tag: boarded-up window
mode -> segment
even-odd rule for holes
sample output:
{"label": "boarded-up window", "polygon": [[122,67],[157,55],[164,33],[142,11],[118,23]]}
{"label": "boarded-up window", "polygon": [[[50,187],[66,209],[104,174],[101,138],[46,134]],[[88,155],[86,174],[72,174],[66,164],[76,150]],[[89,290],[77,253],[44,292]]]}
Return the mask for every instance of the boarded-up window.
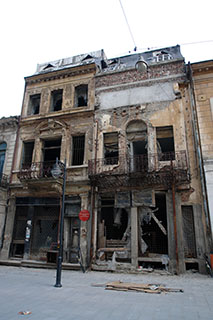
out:
{"label": "boarded-up window", "polygon": [[194,222],[193,211],[193,207],[191,206],[182,206],[182,212],[183,232],[183,237],[184,249],[184,253],[185,257],[190,258],[196,258],[196,252],[195,235]]}
{"label": "boarded-up window", "polygon": [[72,156],[72,165],[82,165],[84,161],[84,156],[85,140],[85,136],[83,135],[81,136],[73,136],[72,143],[72,151],[73,149]]}
{"label": "boarded-up window", "polygon": [[158,127],[156,128],[157,148],[159,159],[159,160],[163,161],[170,160],[174,160],[175,158],[174,136],[173,133],[173,126],[166,126],[164,127]]}
{"label": "boarded-up window", "polygon": [[105,164],[117,164],[118,162],[119,151],[118,150],[118,133],[116,132],[112,133],[104,133],[104,152]]}

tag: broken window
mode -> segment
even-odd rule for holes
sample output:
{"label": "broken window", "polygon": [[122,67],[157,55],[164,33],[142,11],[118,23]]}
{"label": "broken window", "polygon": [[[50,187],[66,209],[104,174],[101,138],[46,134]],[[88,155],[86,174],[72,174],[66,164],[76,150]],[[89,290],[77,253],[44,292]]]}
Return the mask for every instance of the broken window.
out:
{"label": "broken window", "polygon": [[5,155],[7,146],[8,145],[4,142],[0,144],[0,180],[1,180],[3,172],[4,163],[5,159]]}
{"label": "broken window", "polygon": [[34,147],[34,141],[30,142],[23,142],[23,146],[22,163],[22,168],[26,167],[30,167],[31,163],[32,163],[32,159]]}
{"label": "broken window", "polygon": [[118,133],[116,132],[112,133],[104,133],[104,154],[105,164],[118,164],[119,151],[118,148]]}
{"label": "broken window", "polygon": [[193,207],[191,206],[182,206],[182,212],[183,232],[183,236],[184,250],[184,254],[186,258],[196,258],[196,252],[195,235],[194,222]]}
{"label": "broken window", "polygon": [[[101,211],[99,227],[100,227],[99,234],[99,241],[99,242],[104,240],[100,238],[101,237],[105,237],[105,241],[112,240],[122,240],[128,224],[128,214],[126,210],[122,208],[115,208],[114,205],[114,198],[107,198],[103,197],[101,201]],[[105,226],[103,227],[103,229],[101,225]],[[100,233],[103,232],[103,234]]]}
{"label": "broken window", "polygon": [[138,171],[138,172],[147,170],[148,164],[147,152],[148,142],[147,131],[147,127],[146,123],[140,120],[136,120],[131,122],[130,123],[127,127],[126,134],[127,134],[128,144],[128,150],[127,150],[130,157],[131,172],[132,171]]}
{"label": "broken window", "polygon": [[78,107],[87,106],[88,100],[88,85],[80,85],[75,88],[75,107]]}
{"label": "broken window", "polygon": [[61,89],[57,90],[55,90],[51,92],[51,111],[58,111],[62,109],[62,104],[63,94],[63,90]]}
{"label": "broken window", "polygon": [[173,131],[173,126],[167,126],[163,127],[156,127],[156,131],[157,147],[158,157],[160,161],[165,161],[174,160],[175,158],[174,138]]}
{"label": "broken window", "polygon": [[55,162],[57,157],[59,159],[60,159],[61,143],[61,138],[57,138],[59,139],[49,140],[45,140],[43,144],[43,161],[46,162]]}
{"label": "broken window", "polygon": [[41,94],[33,94],[35,95],[30,95],[29,102],[28,115],[32,115],[39,114],[40,106]]}
{"label": "broken window", "polygon": [[155,195],[156,209],[147,206],[143,206],[139,208],[139,222],[140,220],[139,229],[139,253],[143,255],[144,254],[152,253],[167,254],[168,252],[167,226],[167,222],[166,199],[166,194],[160,193]]}
{"label": "broken window", "polygon": [[73,136],[72,139],[72,165],[82,165],[84,161],[84,157],[85,141],[85,136],[83,135],[81,136]]}

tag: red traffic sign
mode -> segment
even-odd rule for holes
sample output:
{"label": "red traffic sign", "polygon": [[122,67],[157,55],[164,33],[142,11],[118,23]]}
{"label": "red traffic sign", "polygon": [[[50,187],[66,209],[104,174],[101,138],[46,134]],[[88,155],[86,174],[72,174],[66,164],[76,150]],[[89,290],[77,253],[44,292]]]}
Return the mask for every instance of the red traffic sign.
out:
{"label": "red traffic sign", "polygon": [[87,221],[90,217],[90,212],[87,210],[81,210],[79,214],[79,219],[82,221]]}

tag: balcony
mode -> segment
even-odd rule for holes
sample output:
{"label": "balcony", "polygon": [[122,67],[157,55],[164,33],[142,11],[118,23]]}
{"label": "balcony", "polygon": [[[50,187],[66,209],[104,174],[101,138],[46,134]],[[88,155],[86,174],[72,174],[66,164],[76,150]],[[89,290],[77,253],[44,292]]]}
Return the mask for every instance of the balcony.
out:
{"label": "balcony", "polygon": [[173,183],[176,185],[187,183],[190,181],[189,169],[187,160],[186,151],[181,151],[177,152],[173,152],[160,154],[138,155],[130,156],[122,155],[118,158],[114,158],[91,160],[89,161],[88,166],[89,177],[93,185],[102,188],[111,188],[123,186],[140,186],[161,185],[169,187]]}
{"label": "balcony", "polygon": [[8,176],[4,174],[0,173],[0,187],[5,188],[7,188],[8,184]]}
{"label": "balcony", "polygon": [[36,162],[23,164],[22,167],[17,175],[20,180],[20,181],[27,180],[37,180],[51,178],[52,180],[52,176],[51,171],[55,163],[55,161],[50,161],[52,162]]}

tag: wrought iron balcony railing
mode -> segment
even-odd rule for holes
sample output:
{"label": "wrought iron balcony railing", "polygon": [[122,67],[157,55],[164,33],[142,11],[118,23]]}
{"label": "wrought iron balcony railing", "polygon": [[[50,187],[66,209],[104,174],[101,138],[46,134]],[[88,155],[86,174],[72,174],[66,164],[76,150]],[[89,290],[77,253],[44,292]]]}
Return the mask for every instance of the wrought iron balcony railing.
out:
{"label": "wrought iron balcony railing", "polygon": [[52,170],[55,163],[55,161],[52,161],[48,162],[39,162],[27,163],[23,164],[18,174],[18,178],[21,180],[41,179],[46,178],[52,178],[51,170]]}
{"label": "wrought iron balcony railing", "polygon": [[8,176],[2,173],[0,173],[0,187],[5,188],[7,187],[8,183]]}
{"label": "wrought iron balcony railing", "polygon": [[186,151],[181,151],[177,152],[171,152],[159,154],[139,155],[130,156],[126,155],[121,155],[120,157],[103,159],[89,160],[88,165],[88,172],[89,176],[113,174],[126,174],[159,171],[164,168],[183,169],[188,169],[188,164],[187,160]]}

